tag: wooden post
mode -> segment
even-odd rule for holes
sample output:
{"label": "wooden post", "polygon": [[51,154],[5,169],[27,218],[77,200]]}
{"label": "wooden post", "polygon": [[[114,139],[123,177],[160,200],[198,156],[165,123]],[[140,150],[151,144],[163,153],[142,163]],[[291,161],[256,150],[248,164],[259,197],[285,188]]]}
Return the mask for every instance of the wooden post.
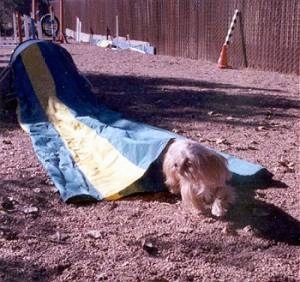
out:
{"label": "wooden post", "polygon": [[116,17],[116,47],[119,48],[119,18],[117,14]]}
{"label": "wooden post", "polygon": [[14,41],[16,44],[17,40],[17,17],[15,11],[13,14],[13,24],[14,36],[13,34],[14,38]]}
{"label": "wooden post", "polygon": [[63,0],[59,0],[59,20],[60,24],[58,40],[59,41],[62,43],[67,43],[66,36],[65,38],[64,31],[64,5]]}
{"label": "wooden post", "polygon": [[41,24],[41,21],[39,20],[37,20],[36,25],[36,29],[38,36],[38,37],[40,40],[43,36]]}
{"label": "wooden post", "polygon": [[22,43],[23,42],[22,31],[22,27],[21,16],[20,12],[17,12],[17,19],[18,31],[19,39],[19,43]]}
{"label": "wooden post", "polygon": [[36,1],[34,0],[32,0],[32,13],[31,17],[35,20],[36,18]]}
{"label": "wooden post", "polygon": [[116,24],[116,34],[115,35],[118,43],[119,37],[119,20],[118,15],[116,15],[116,19],[115,22],[116,20],[115,26]]}
{"label": "wooden post", "polygon": [[30,37],[30,31],[31,19],[29,16],[25,15],[24,16],[24,21],[23,19],[24,26],[24,30],[25,40],[28,40]]}

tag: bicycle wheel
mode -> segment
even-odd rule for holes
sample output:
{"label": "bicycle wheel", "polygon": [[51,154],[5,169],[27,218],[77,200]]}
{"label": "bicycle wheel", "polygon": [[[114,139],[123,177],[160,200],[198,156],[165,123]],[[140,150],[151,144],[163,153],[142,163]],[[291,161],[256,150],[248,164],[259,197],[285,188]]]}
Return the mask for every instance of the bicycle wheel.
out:
{"label": "bicycle wheel", "polygon": [[49,37],[52,37],[53,35],[57,35],[59,30],[59,21],[56,16],[52,21],[51,16],[51,14],[45,14],[41,19],[41,26],[43,34],[44,34]]}

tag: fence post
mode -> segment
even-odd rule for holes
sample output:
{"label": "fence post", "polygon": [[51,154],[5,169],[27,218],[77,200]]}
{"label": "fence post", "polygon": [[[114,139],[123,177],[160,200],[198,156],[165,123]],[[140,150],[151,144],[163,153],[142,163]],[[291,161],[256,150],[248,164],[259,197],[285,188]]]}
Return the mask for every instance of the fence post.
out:
{"label": "fence post", "polygon": [[24,28],[25,40],[29,39],[29,29],[30,21],[30,17],[29,17],[25,15],[23,20],[24,24]]}
{"label": "fence post", "polygon": [[58,41],[60,41],[62,43],[67,43],[67,42],[64,31],[64,2],[63,0],[59,0],[59,19],[60,25],[59,30]]}
{"label": "fence post", "polygon": [[36,29],[38,36],[38,37],[40,40],[43,36],[41,24],[41,22],[39,19],[36,23]]}
{"label": "fence post", "polygon": [[31,37],[29,38],[33,39],[36,39],[36,29],[35,22],[34,18],[30,18],[30,23]]}
{"label": "fence post", "polygon": [[32,0],[32,17],[35,21],[36,17],[36,1],[34,0]]}
{"label": "fence post", "polygon": [[23,42],[22,31],[22,25],[21,16],[20,12],[17,12],[17,26],[19,38],[19,43],[22,43]]}
{"label": "fence post", "polygon": [[116,43],[118,49],[119,41],[119,19],[117,14],[116,16],[116,24],[115,22],[116,26],[116,37],[117,45]]}
{"label": "fence post", "polygon": [[13,39],[16,44],[17,40],[17,24],[16,17],[16,13],[14,13],[12,14],[13,20],[13,28],[14,32]]}

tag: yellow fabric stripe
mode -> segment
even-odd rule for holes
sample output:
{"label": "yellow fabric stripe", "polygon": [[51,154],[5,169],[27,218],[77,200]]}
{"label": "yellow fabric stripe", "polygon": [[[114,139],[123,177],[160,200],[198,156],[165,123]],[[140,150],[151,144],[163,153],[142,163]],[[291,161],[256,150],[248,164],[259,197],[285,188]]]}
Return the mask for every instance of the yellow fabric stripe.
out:
{"label": "yellow fabric stripe", "polygon": [[96,132],[84,124],[76,120],[66,105],[63,104],[56,96],[56,90],[54,81],[50,72],[37,45],[33,45],[22,52],[22,59],[33,88],[38,98],[50,121],[54,126],[64,141],[77,165],[84,174],[90,183],[101,193],[103,197],[113,199],[120,197],[118,193],[141,177],[146,171],[138,167],[123,156],[104,138],[96,134]]}

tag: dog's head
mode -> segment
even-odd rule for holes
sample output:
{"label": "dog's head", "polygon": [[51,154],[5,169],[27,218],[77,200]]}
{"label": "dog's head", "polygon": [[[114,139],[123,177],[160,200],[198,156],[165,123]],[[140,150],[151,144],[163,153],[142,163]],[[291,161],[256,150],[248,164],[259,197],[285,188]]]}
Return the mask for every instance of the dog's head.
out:
{"label": "dog's head", "polygon": [[172,145],[175,143],[171,143],[167,149],[164,155],[163,164],[163,172],[165,176],[165,183],[167,186],[170,192],[174,194],[180,194],[180,175],[179,171],[181,164],[180,166],[180,161],[181,159],[179,151]]}
{"label": "dog's head", "polygon": [[193,141],[187,140],[177,140],[171,144],[165,154],[163,165],[163,171],[166,177],[166,183],[170,188],[170,190],[174,190],[174,187],[179,187],[175,189],[177,193],[180,188],[180,182],[182,178],[192,183],[197,184],[195,183],[203,184],[208,187],[214,187],[223,186],[231,178],[231,174],[227,167],[227,162],[225,158],[218,154]]}

